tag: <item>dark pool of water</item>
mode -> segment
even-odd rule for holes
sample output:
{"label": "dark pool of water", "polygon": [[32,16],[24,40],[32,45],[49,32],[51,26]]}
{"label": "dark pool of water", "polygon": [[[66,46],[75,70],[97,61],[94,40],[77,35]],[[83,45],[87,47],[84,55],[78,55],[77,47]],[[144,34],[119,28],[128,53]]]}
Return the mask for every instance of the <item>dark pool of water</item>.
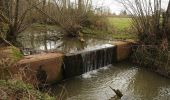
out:
{"label": "dark pool of water", "polygon": [[[124,62],[126,63],[117,64],[105,67],[101,69],[89,72],[81,76],[70,79],[65,81],[59,85],[52,88],[52,92],[57,96],[58,96],[64,100],[110,100],[108,99],[114,100],[115,93],[111,90],[109,86],[110,86],[115,89],[119,89],[123,94],[123,96],[120,100],[170,100],[170,79],[165,78],[154,73],[141,68],[137,68],[137,66],[131,64]],[[114,99],[110,99],[113,97]]]}
{"label": "dark pool of water", "polygon": [[97,38],[84,37],[85,42],[81,42],[79,39],[75,38],[63,38],[63,36],[61,36],[61,33],[57,31],[27,31],[25,32],[24,32],[19,36],[18,41],[22,44],[23,48],[23,50],[26,55],[39,53],[49,51],[61,51],[65,53],[74,53],[79,51],[88,50],[96,48],[101,48],[107,46],[108,46],[109,42],[110,43],[112,42],[108,40],[96,39]]}

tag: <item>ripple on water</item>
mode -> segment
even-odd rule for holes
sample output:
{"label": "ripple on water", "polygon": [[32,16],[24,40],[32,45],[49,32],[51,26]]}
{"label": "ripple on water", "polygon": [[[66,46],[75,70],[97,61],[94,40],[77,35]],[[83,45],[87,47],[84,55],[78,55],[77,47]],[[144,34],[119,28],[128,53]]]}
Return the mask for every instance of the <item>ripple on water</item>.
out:
{"label": "ripple on water", "polygon": [[152,72],[145,70],[147,69],[135,68],[132,64],[122,63],[121,64],[117,64],[111,67],[107,67],[106,71],[105,68],[90,72],[85,74],[81,77],[72,79],[65,82],[65,84],[67,84],[66,88],[68,89],[69,96],[66,98],[69,100],[107,100],[116,95],[115,94],[109,87],[110,86],[115,89],[119,89],[123,94],[122,100],[170,100],[170,80],[160,76]]}

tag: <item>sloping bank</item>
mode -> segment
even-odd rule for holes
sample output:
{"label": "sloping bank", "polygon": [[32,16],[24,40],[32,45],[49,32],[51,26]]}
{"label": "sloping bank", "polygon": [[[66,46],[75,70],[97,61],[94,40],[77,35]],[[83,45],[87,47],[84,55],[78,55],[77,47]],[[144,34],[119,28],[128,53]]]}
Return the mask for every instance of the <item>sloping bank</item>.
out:
{"label": "sloping bank", "polygon": [[0,80],[0,99],[3,100],[56,100],[55,98],[50,96],[47,93],[43,93],[35,89],[32,85],[24,83],[23,81],[11,80],[5,81],[7,80]]}
{"label": "sloping bank", "polygon": [[18,74],[14,75],[10,72],[12,72],[11,69],[13,69],[14,64],[18,61],[23,57],[19,50],[20,49],[18,49],[14,47],[6,47],[4,48],[0,48],[0,99],[3,100],[37,100],[56,100],[55,98],[48,95],[48,93],[43,93],[38,90],[31,84],[24,82],[22,78],[24,76],[24,72],[23,75],[20,70],[22,69],[18,69]]}
{"label": "sloping bank", "polygon": [[131,57],[132,57],[132,62],[142,67],[144,67],[157,73],[168,78],[170,78],[170,51],[165,51],[167,50],[162,51],[158,48],[156,47],[152,47],[141,45],[135,45],[133,48],[133,53]]}

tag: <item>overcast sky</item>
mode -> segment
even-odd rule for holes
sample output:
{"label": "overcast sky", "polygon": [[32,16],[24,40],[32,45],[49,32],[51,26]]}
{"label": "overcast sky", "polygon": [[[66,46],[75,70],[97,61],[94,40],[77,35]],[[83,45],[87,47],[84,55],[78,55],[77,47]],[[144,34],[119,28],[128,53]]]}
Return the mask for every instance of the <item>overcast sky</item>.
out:
{"label": "overcast sky", "polygon": [[[120,11],[124,9],[124,7],[119,3],[115,0],[92,0],[93,2],[93,4],[96,8],[96,6],[99,7],[103,7],[101,6],[108,7],[109,7],[112,13],[115,12],[113,13],[119,14]],[[168,0],[162,0],[162,8],[165,9],[166,9],[168,4]]]}

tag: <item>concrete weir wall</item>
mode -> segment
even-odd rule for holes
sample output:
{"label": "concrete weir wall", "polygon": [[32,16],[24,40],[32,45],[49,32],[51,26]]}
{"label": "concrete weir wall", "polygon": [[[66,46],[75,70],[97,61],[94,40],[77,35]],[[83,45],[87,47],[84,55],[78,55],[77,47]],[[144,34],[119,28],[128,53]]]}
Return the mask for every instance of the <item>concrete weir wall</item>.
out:
{"label": "concrete weir wall", "polygon": [[63,79],[62,74],[63,54],[59,53],[43,53],[45,54],[40,54],[28,56],[24,57],[23,59],[19,61],[13,72],[16,74],[19,72],[25,71],[24,72],[25,76],[26,76],[24,80],[28,81],[28,82],[33,84],[36,85],[38,81],[39,82],[42,82],[40,81],[46,80],[47,83],[53,83],[57,81],[59,81]]}
{"label": "concrete weir wall", "polygon": [[[61,53],[48,53],[33,55],[24,57],[23,59],[18,62],[16,67],[13,69],[13,73],[18,73],[20,69],[25,70],[26,70],[25,79],[26,80],[31,83],[34,84],[36,84],[37,80],[40,82],[44,82],[42,81],[44,77],[47,81],[47,83],[51,83],[59,81],[66,78],[70,78],[75,76],[80,75],[89,70],[93,70],[98,68],[98,66],[104,66],[110,63],[115,62],[121,61],[127,59],[131,53],[131,44],[133,43],[127,42],[113,42],[112,44],[114,45],[111,50],[109,47],[109,52],[114,52],[109,54],[105,54],[106,56],[101,56],[106,52],[103,52],[99,49],[98,49],[94,51],[88,51],[90,55],[85,59],[89,59],[89,60],[91,64],[90,66],[97,66],[94,68],[90,68],[84,69],[84,67],[89,67],[89,65],[83,65],[84,58],[83,60],[82,56],[82,52],[75,54],[64,55]],[[94,56],[93,54],[91,54],[95,52],[100,54],[96,55],[94,55],[98,57],[96,58],[94,58]],[[113,60],[109,62],[105,61],[110,59],[109,57],[114,57],[110,60]],[[101,63],[102,64],[98,64],[100,60]],[[37,76],[41,74],[44,74],[40,76]],[[101,61],[99,58],[103,59]],[[98,60],[93,60],[96,59],[98,59]],[[111,55],[113,56],[108,56]],[[101,58],[104,57],[106,58]]]}
{"label": "concrete weir wall", "polygon": [[111,64],[113,64],[116,60],[116,46],[110,45],[108,46],[104,46],[103,48],[101,47],[102,48],[93,49],[89,51],[79,52],[75,54],[69,54],[65,55],[64,59],[64,63],[63,67],[64,71],[63,74],[65,79],[70,78],[76,76],[81,75],[92,70],[95,70],[108,65]]}
{"label": "concrete weir wall", "polygon": [[125,41],[127,42],[120,41],[116,41],[111,44],[116,45],[116,50],[117,60],[118,62],[124,60],[128,59],[131,53],[132,53],[132,49],[131,51],[133,43],[131,42],[129,42]]}

